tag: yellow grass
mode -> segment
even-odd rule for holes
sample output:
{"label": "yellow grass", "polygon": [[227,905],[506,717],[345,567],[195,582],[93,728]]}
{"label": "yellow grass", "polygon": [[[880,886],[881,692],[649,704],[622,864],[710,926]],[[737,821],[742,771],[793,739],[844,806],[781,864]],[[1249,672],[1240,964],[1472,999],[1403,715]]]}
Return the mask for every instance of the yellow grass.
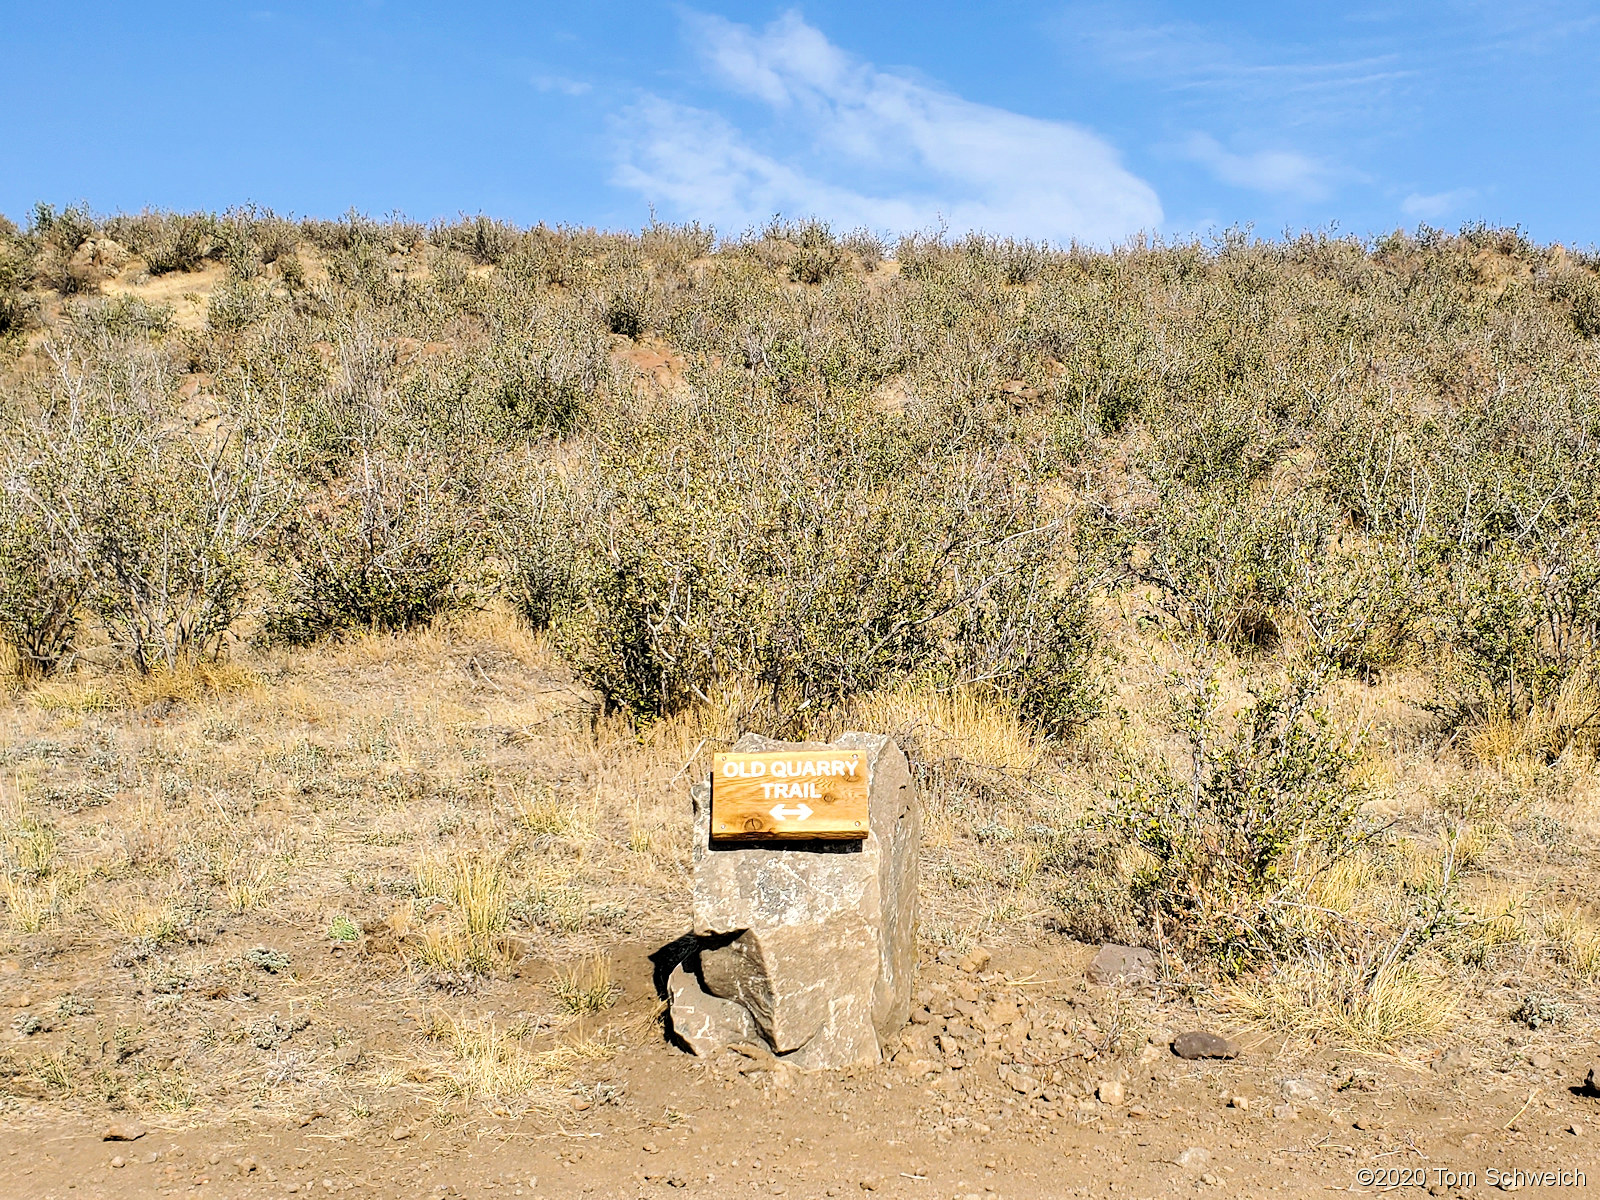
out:
{"label": "yellow grass", "polygon": [[1370,979],[1348,964],[1291,965],[1239,986],[1229,996],[1234,1010],[1276,1032],[1300,1036],[1329,1035],[1354,1048],[1383,1051],[1449,1029],[1456,1016],[1455,1001],[1447,983],[1403,962],[1382,968]]}
{"label": "yellow grass", "polygon": [[577,963],[559,970],[550,985],[552,993],[563,1010],[579,1016],[600,1012],[613,1005],[619,993],[612,980],[611,961],[608,954],[595,954],[585,957]]}
{"label": "yellow grass", "polygon": [[1542,920],[1542,932],[1549,941],[1558,960],[1576,975],[1586,980],[1600,979],[1600,927],[1577,906],[1545,913]]}
{"label": "yellow grass", "polygon": [[435,1061],[432,1082],[440,1098],[480,1104],[490,1108],[512,1105],[516,1111],[554,1108],[578,1067],[610,1058],[616,1048],[603,1042],[583,1040],[538,1051],[532,1050],[513,1031],[502,1028],[490,1019],[449,1019],[435,1026],[431,1037],[445,1052],[443,1058]]}
{"label": "yellow grass", "polygon": [[65,900],[70,893],[59,876],[52,876],[41,881],[30,882],[11,873],[0,878],[0,897],[5,901],[8,924],[15,933],[38,933],[61,911]]}

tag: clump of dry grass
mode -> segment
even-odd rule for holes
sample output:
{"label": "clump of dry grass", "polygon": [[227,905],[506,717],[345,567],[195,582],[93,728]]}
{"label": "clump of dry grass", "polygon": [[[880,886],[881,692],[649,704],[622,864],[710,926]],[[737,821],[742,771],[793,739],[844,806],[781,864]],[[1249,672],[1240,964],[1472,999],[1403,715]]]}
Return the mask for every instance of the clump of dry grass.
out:
{"label": "clump of dry grass", "polygon": [[176,939],[193,919],[193,897],[187,894],[179,882],[172,881],[164,886],[152,889],[138,884],[113,885],[96,891],[89,903],[92,910],[102,924],[128,941],[160,945]]}
{"label": "clump of dry grass", "polygon": [[562,1010],[576,1016],[584,1016],[598,1013],[612,1006],[619,995],[619,990],[613,981],[610,956],[605,954],[594,954],[585,957],[578,962],[558,971],[550,983],[550,990]]}
{"label": "clump of dry grass", "polygon": [[1541,921],[1541,931],[1554,953],[1557,960],[1581,979],[1594,980],[1600,977],[1600,926],[1579,907],[1573,906],[1568,908],[1545,913]]}
{"label": "clump of dry grass", "polygon": [[433,855],[424,858],[416,868],[415,881],[419,902],[440,901],[449,908],[444,926],[425,928],[420,958],[427,966],[450,971],[468,970],[487,975],[507,960],[503,939],[510,917],[510,883],[503,859],[482,853],[457,852],[449,856]]}
{"label": "clump of dry grass", "polygon": [[1354,1046],[1374,1050],[1384,1050],[1431,1036],[1450,1027],[1456,1016],[1456,1002],[1447,981],[1410,963],[1381,962],[1374,968],[1348,962],[1301,963],[1281,966],[1232,990],[1228,999],[1236,1012],[1277,1032],[1303,1037],[1326,1034]]}
{"label": "clump of dry grass", "polygon": [[432,1091],[443,1102],[458,1101],[504,1112],[549,1111],[559,1104],[578,1068],[610,1059],[616,1048],[607,1042],[585,1039],[536,1051],[516,1029],[505,1029],[487,1019],[447,1020],[434,1024],[429,1039],[445,1053],[433,1061]]}

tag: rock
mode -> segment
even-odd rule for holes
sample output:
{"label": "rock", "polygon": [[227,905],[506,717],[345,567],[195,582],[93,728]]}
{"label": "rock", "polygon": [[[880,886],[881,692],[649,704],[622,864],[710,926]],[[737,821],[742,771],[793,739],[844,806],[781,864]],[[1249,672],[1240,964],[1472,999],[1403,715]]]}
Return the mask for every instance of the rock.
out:
{"label": "rock", "polygon": [[1272,1111],[1273,1118],[1279,1120],[1298,1120],[1299,1113],[1297,1108],[1290,1104],[1280,1104],[1275,1106]]}
{"label": "rock", "polygon": [[668,977],[671,1031],[698,1056],[709,1056],[725,1046],[754,1043],[761,1040],[762,1034],[750,1012],[737,1002],[712,995],[703,989],[695,976],[681,962]]}
{"label": "rock", "polygon": [[1115,1080],[1101,1080],[1098,1084],[1096,1090],[1096,1097],[1101,1103],[1111,1106],[1120,1106],[1124,1102],[1125,1096],[1124,1084]]}
{"label": "rock", "polygon": [[1154,955],[1147,949],[1108,944],[1101,947],[1085,973],[1089,982],[1099,985],[1122,984],[1140,984],[1152,981],[1156,972]]}
{"label": "rock", "polygon": [[391,1134],[391,1138],[396,1141],[408,1139],[413,1136],[414,1131],[411,1127],[402,1125],[394,1128]]}
{"label": "rock", "polygon": [[126,1165],[126,1161],[122,1156],[118,1155],[111,1158],[109,1164],[113,1169],[120,1169]]}
{"label": "rock", "polygon": [[137,1140],[145,1136],[148,1131],[143,1125],[133,1122],[112,1122],[102,1134],[102,1141],[130,1142]]}
{"label": "rock", "polygon": [[1210,1152],[1202,1147],[1189,1147],[1178,1154],[1175,1160],[1176,1164],[1184,1168],[1197,1169],[1206,1166],[1210,1160]]}
{"label": "rock", "polygon": [[1249,1097],[1242,1095],[1229,1096],[1228,1102],[1228,1106],[1241,1112],[1248,1111],[1250,1105],[1250,1101]]}
{"label": "rock", "polygon": [[958,969],[969,974],[975,974],[983,970],[989,963],[992,957],[991,952],[981,947],[975,947],[971,952],[958,962]]}
{"label": "rock", "polygon": [[1171,1046],[1174,1055],[1187,1060],[1209,1058],[1232,1059],[1237,1057],[1240,1051],[1239,1045],[1230,1039],[1208,1031],[1189,1031],[1178,1034],[1172,1041]]}
{"label": "rock", "polygon": [[1548,1070],[1553,1064],[1553,1057],[1547,1053],[1541,1052],[1534,1052],[1529,1057],[1530,1064],[1537,1070]]}
{"label": "rock", "polygon": [[1014,1001],[1006,1000],[996,1000],[984,1013],[978,1026],[986,1032],[998,1030],[1011,1026],[1022,1019],[1021,1007]]}
{"label": "rock", "polygon": [[1280,1090],[1284,1100],[1294,1104],[1321,1103],[1324,1094],[1322,1088],[1312,1081],[1304,1078],[1291,1078],[1281,1081]]}
{"label": "rock", "polygon": [[710,845],[710,788],[707,782],[694,788],[694,929],[701,947],[682,964],[683,980],[672,1002],[673,1028],[694,1030],[696,1052],[748,1038],[736,1012],[706,1002],[719,999],[743,1010],[753,1022],[756,1036],[803,1070],[880,1062],[883,1042],[907,1023],[914,961],[920,811],[905,755],[887,737],[853,732],[831,744],[778,742],[747,734],[733,747],[736,752],[837,748],[864,752],[868,768],[869,835],[859,842],[712,849]]}

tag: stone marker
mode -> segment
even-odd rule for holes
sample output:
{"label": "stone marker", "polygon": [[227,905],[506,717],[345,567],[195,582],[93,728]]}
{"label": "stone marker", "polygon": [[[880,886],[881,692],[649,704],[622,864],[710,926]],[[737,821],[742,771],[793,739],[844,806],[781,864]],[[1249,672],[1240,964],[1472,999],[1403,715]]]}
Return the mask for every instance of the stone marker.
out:
{"label": "stone marker", "polygon": [[776,742],[748,733],[733,748],[735,754],[833,750],[862,756],[868,797],[867,835],[859,840],[803,840],[726,843],[712,841],[711,790],[706,782],[693,788],[693,931],[699,946],[673,970],[668,982],[673,1031],[697,1054],[708,1054],[736,1042],[758,1042],[801,1069],[824,1069],[880,1061],[882,1043],[908,1021],[914,960],[920,811],[905,755],[887,736],[850,732],[832,744]]}

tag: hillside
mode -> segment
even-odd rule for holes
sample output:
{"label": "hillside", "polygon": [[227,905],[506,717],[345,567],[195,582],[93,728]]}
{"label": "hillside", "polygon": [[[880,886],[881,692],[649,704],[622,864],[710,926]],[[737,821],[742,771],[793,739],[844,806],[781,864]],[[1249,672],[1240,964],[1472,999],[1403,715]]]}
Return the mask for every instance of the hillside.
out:
{"label": "hillside", "polygon": [[[362,1173],[431,1130],[459,1156],[480,1136],[532,1139],[550,1195],[582,1190],[543,1138],[591,1122],[642,1156],[639,1173],[718,1195],[696,1154],[657,1171],[650,1145],[736,1117],[686,1116],[683,1066],[665,1046],[648,955],[687,926],[688,784],[745,729],[787,739],[883,730],[906,747],[923,788],[922,946],[930,1021],[950,988],[1009,1003],[1063,1036],[1048,1099],[904,1054],[882,1106],[858,1101],[860,1155],[900,1121],[903,1163],[866,1172],[880,1194],[928,1195],[900,1177],[1055,1196],[1028,1176],[1118,1140],[1216,1181],[1232,1151],[1254,1188],[1332,1182],[1433,1139],[1432,1163],[1589,1162],[1600,1108],[1583,1086],[1600,1025],[1600,261],[1505,230],[1133,245],[1109,254],[987,239],[880,241],[792,223],[719,244],[700,228],[654,226],[635,236],[495,223],[292,222],[261,211],[104,217],[40,208],[25,230],[0,225],[0,615],[9,685],[0,710],[0,1001],[14,1011],[0,1051],[0,1108],[13,1130],[95,1131],[112,1118],[168,1130],[194,1162],[217,1139],[337,1132]],[[814,1143],[833,1102],[879,1084],[712,1063],[692,1083],[766,1108],[804,1095]],[[1155,949],[1161,976],[1126,992],[1078,982],[1102,942]],[[1168,1067],[1161,1035],[1192,1024],[1229,1033],[1247,1047],[1239,1063]],[[96,1143],[61,1168],[111,1180]]]}

